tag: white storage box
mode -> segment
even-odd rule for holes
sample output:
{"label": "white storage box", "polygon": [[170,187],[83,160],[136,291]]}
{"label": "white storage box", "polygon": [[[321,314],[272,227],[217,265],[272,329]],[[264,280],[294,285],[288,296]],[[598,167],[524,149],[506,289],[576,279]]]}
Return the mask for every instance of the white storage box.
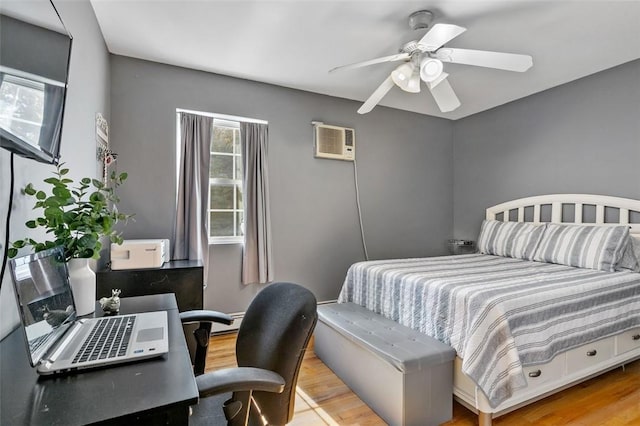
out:
{"label": "white storage box", "polygon": [[156,268],[161,267],[163,263],[169,261],[169,239],[141,239],[137,240],[124,240],[121,245],[111,243],[111,270],[133,269]]}

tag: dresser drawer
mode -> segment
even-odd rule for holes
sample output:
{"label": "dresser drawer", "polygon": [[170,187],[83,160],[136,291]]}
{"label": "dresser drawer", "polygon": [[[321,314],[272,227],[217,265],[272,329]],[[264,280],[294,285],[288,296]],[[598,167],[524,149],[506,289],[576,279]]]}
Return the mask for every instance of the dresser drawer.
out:
{"label": "dresser drawer", "polygon": [[571,374],[593,366],[607,359],[612,358],[614,353],[615,337],[610,337],[595,342],[584,345],[579,348],[573,349],[566,353],[566,366],[567,374]]}
{"label": "dresser drawer", "polygon": [[526,379],[528,388],[533,387],[551,380],[556,380],[564,374],[564,362],[565,358],[564,354],[560,354],[548,363],[540,365],[522,367]]}
{"label": "dresser drawer", "polygon": [[617,355],[636,349],[640,349],[640,328],[635,328],[616,336],[616,355]]}

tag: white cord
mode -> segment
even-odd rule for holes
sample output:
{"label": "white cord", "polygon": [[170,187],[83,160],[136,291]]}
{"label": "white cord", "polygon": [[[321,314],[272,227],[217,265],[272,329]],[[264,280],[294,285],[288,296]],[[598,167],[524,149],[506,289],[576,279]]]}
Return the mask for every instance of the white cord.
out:
{"label": "white cord", "polygon": [[357,166],[355,158],[353,161],[354,169],[354,178],[356,195],[356,199],[358,214],[359,221],[361,234],[363,248],[364,250],[365,260],[369,261],[369,258],[365,240],[362,217],[360,201],[359,192],[357,173]]}

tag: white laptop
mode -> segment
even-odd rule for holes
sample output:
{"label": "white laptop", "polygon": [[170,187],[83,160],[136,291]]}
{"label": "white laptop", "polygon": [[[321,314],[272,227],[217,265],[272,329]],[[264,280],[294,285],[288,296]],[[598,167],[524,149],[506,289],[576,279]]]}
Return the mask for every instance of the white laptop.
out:
{"label": "white laptop", "polygon": [[168,352],[168,332],[167,313],[163,311],[85,319],[76,317],[76,311],[69,281],[68,272],[61,246],[16,259],[10,262],[18,307],[31,364],[41,375],[64,373],[156,357]]}

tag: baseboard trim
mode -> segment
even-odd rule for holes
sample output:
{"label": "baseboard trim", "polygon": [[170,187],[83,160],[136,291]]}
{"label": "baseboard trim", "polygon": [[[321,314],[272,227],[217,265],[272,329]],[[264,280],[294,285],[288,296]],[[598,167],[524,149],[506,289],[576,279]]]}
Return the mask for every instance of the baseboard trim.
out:
{"label": "baseboard trim", "polygon": [[[235,332],[239,329],[241,323],[243,318],[244,318],[245,312],[240,312],[236,313],[229,314],[234,320],[232,324],[228,325],[217,323],[213,323],[212,328],[211,335],[217,335]],[[326,301],[317,302],[318,306],[328,304],[337,303],[337,300],[330,300]]]}
{"label": "baseboard trim", "polygon": [[241,323],[244,316],[244,312],[235,313],[229,314],[234,320],[232,324],[228,325],[217,323],[213,323],[212,326],[211,335],[224,334],[237,331],[239,328]]}

